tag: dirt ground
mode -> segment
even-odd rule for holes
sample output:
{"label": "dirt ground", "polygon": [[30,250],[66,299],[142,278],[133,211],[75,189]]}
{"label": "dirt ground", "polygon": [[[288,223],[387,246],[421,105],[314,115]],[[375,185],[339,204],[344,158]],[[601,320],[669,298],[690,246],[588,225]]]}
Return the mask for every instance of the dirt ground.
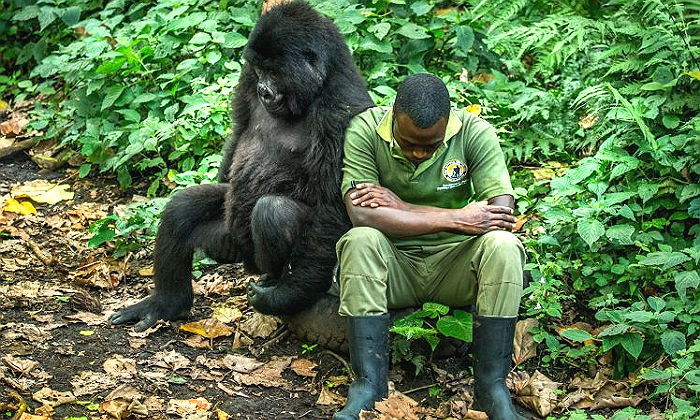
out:
{"label": "dirt ground", "polygon": [[[108,247],[89,249],[86,245],[88,224],[112,211],[114,207],[132,201],[137,191],[122,191],[108,179],[81,179],[70,172],[43,172],[28,158],[21,156],[0,160],[0,197],[6,196],[16,187],[38,179],[69,186],[75,197],[52,205],[36,205],[37,214],[0,213],[0,309],[0,402],[5,403],[0,413],[11,417],[23,401],[27,406],[23,419],[70,419],[159,418],[214,419],[239,418],[258,419],[329,418],[342,404],[349,380],[346,356],[299,341],[275,318],[263,316],[248,308],[245,298],[245,286],[250,279],[237,265],[207,266],[195,284],[195,306],[189,320],[162,324],[140,335],[127,326],[110,326],[105,319],[114,311],[145,296],[151,285],[151,249],[140,250],[120,260],[111,260]],[[396,389],[408,396],[398,398],[376,418],[484,418],[467,408],[469,401],[467,361],[458,356],[431,364],[416,378],[408,366],[393,366],[391,377]],[[186,322],[212,320],[212,313],[227,322],[213,321],[196,334],[179,328]]]}

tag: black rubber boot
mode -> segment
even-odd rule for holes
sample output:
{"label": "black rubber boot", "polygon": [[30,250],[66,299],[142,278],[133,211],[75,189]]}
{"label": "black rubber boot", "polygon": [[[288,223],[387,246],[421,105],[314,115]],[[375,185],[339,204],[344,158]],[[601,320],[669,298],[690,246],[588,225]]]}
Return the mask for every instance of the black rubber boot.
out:
{"label": "black rubber boot", "polygon": [[349,343],[350,359],[355,378],[349,388],[347,402],[344,408],[333,416],[333,420],[358,420],[360,410],[373,410],[375,402],[387,397],[388,391],[389,348],[388,343],[389,314],[377,316],[370,316],[348,317],[347,322],[347,334]]}
{"label": "black rubber boot", "polygon": [[517,317],[480,316],[476,315],[474,319],[473,338],[473,351],[475,384],[474,391],[476,408],[487,413],[490,420],[526,420],[515,411],[509,391],[506,386],[504,380],[510,370],[513,346],[514,331]]}

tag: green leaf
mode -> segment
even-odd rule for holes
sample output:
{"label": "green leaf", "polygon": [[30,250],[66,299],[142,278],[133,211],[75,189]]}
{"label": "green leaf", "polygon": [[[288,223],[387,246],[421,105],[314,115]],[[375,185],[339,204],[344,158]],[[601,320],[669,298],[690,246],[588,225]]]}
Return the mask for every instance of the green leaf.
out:
{"label": "green leaf", "polygon": [[675,287],[678,292],[679,296],[682,300],[686,300],[687,294],[687,289],[697,289],[700,284],[700,276],[697,271],[684,271],[676,274],[674,279],[675,283]]}
{"label": "green leaf", "polygon": [[607,337],[603,339],[603,351],[608,351],[619,344],[635,359],[640,356],[643,345],[643,340],[640,334],[635,332],[628,332],[623,334]]}
{"label": "green leaf", "polygon": [[81,13],[81,8],[73,6],[75,7],[70,7],[65,9],[62,14],[61,18],[66,25],[72,26],[78,23],[80,19]]}
{"label": "green leaf", "polygon": [[688,261],[691,259],[688,255],[680,252],[653,252],[642,258],[639,264],[650,266],[657,266],[661,265],[663,270],[670,268]]}
{"label": "green leaf", "polygon": [[192,44],[195,44],[200,45],[205,44],[211,42],[212,38],[211,37],[208,33],[202,32],[198,32],[191,38],[189,42]]}
{"label": "green leaf", "polygon": [[412,2],[410,7],[417,16],[421,16],[427,13],[432,9],[433,5],[421,0],[422,1]]}
{"label": "green leaf", "polygon": [[435,318],[441,315],[446,315],[449,311],[449,307],[445,305],[438,303],[431,302],[427,302],[422,305],[422,310],[427,312],[431,318]]}
{"label": "green leaf", "polygon": [[671,330],[667,330],[662,333],[661,338],[661,342],[665,352],[671,356],[675,356],[678,351],[686,349],[686,338],[684,334],[678,331]]}
{"label": "green leaf", "polygon": [[680,119],[678,116],[674,115],[664,115],[662,119],[662,122],[665,127],[669,129],[674,129],[678,127],[680,123]]}
{"label": "green leaf", "polygon": [[620,215],[630,220],[635,221],[636,219],[634,213],[631,208],[627,205],[626,204],[621,207],[620,207],[618,211],[619,215]]}
{"label": "green leaf", "polygon": [[377,24],[373,25],[368,28],[368,31],[372,33],[380,40],[382,40],[387,34],[391,28],[391,24],[387,22],[382,22]]}
{"label": "green leaf", "polygon": [[622,225],[617,225],[609,227],[606,231],[606,236],[611,239],[617,240],[621,243],[625,245],[629,245],[633,243],[631,237],[635,232],[636,230],[634,226],[627,224]]}
{"label": "green leaf", "polygon": [[436,325],[437,330],[445,336],[452,337],[467,342],[472,342],[472,314],[459,310],[455,310],[452,316],[446,316],[439,319]]}
{"label": "green leaf", "polygon": [[125,120],[133,122],[138,122],[142,119],[138,111],[131,109],[119,109],[121,110],[116,110],[116,112],[124,116]]}
{"label": "green leaf", "polygon": [[111,85],[107,90],[107,92],[102,102],[101,111],[103,111],[107,108],[111,107],[121,95],[125,88],[124,86],[118,85]]}
{"label": "green leaf", "polygon": [[588,340],[593,340],[594,338],[590,333],[584,330],[579,329],[575,328],[568,328],[561,331],[561,335],[566,338],[575,342],[584,342]]}
{"label": "green leaf", "polygon": [[239,48],[247,44],[247,38],[242,35],[236,32],[230,32],[225,35],[223,45],[224,48]]}
{"label": "green leaf", "polygon": [[467,26],[458,26],[455,28],[456,36],[454,46],[460,51],[464,54],[468,54],[473,45],[475,38],[474,32],[471,27]]}
{"label": "green leaf", "polygon": [[40,31],[44,31],[50,24],[56,20],[57,16],[54,8],[46,7],[42,7],[39,13],[38,18],[40,25]]}
{"label": "green leaf", "polygon": [[661,298],[655,296],[651,296],[647,299],[648,305],[649,303],[650,308],[656,312],[659,312],[665,308],[666,304],[666,302]]}
{"label": "green leaf", "polygon": [[108,61],[102,63],[95,71],[98,74],[110,74],[119,71],[127,60],[125,57],[121,56]]}
{"label": "green leaf", "polygon": [[207,62],[211,64],[215,64],[221,59],[222,55],[218,50],[212,50],[214,51],[209,51],[206,56],[206,58]]}
{"label": "green leaf", "polygon": [[643,183],[638,188],[638,194],[644,203],[645,202],[652,198],[657,194],[659,189],[659,185],[655,184]]}
{"label": "green leaf", "polygon": [[586,243],[591,247],[598,239],[605,234],[605,229],[603,224],[596,220],[592,219],[581,219],[577,224],[577,232]]}
{"label": "green leaf", "polygon": [[92,166],[91,164],[87,163],[88,164],[83,164],[79,167],[79,171],[78,174],[80,178],[84,178],[90,173]]}
{"label": "green leaf", "polygon": [[421,39],[430,38],[430,36],[423,27],[421,27],[413,23],[409,22],[402,26],[397,32],[399,34],[411,39]]}

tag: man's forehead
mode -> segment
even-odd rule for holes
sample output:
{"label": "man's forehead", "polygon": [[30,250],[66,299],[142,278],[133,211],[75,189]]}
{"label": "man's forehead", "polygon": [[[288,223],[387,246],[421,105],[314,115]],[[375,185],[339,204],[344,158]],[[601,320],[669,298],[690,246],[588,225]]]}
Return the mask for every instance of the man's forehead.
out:
{"label": "man's forehead", "polygon": [[446,126],[447,118],[443,117],[439,118],[433,126],[426,128],[419,128],[406,113],[399,113],[394,116],[395,128],[401,135],[408,135],[412,138],[418,139],[433,140],[438,135],[444,134]]}

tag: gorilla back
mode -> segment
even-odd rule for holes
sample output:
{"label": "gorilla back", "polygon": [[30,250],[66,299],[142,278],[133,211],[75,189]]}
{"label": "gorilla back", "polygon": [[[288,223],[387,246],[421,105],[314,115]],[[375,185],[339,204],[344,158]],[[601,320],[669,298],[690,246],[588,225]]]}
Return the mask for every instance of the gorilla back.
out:
{"label": "gorilla back", "polygon": [[181,191],[174,196],[164,211],[155,246],[155,292],[146,299],[114,314],[110,319],[112,323],[137,322],[135,330],[143,330],[161,319],[173,319],[187,315],[192,304],[191,268],[194,248],[199,248],[219,262],[243,262],[248,270],[263,274],[258,282],[249,284],[248,301],[262,313],[291,314],[307,308],[328,289],[336,260],[334,246],[336,241],[350,226],[339,192],[344,132],[352,116],[373,105],[342,36],[331,21],[321,16],[304,2],[280,4],[262,16],[250,35],[245,54],[246,59],[232,105],[233,133],[225,147],[218,184],[194,186]]}

